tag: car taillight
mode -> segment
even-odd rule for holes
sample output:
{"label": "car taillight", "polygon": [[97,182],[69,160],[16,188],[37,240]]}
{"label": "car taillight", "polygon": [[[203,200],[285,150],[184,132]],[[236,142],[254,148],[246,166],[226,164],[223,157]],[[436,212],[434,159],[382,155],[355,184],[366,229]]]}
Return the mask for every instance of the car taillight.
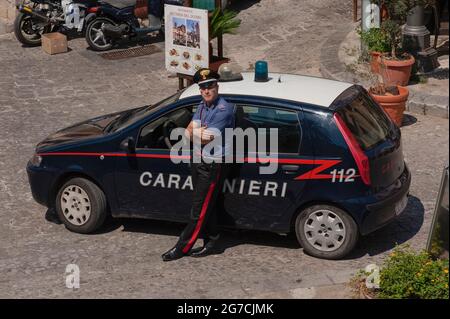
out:
{"label": "car taillight", "polygon": [[361,148],[358,142],[347,126],[339,115],[336,112],[334,115],[334,119],[350,150],[356,163],[361,176],[362,181],[367,185],[371,185],[370,172],[370,166],[368,158],[364,152]]}
{"label": "car taillight", "polygon": [[87,9],[88,13],[97,13],[100,7],[91,7]]}

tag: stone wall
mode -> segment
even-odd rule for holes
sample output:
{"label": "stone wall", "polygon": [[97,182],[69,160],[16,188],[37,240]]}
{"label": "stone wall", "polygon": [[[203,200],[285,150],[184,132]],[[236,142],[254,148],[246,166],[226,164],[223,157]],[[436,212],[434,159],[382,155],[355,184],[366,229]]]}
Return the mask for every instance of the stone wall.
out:
{"label": "stone wall", "polygon": [[13,23],[17,12],[15,5],[18,0],[0,0],[0,34],[4,34],[7,33],[12,32]]}

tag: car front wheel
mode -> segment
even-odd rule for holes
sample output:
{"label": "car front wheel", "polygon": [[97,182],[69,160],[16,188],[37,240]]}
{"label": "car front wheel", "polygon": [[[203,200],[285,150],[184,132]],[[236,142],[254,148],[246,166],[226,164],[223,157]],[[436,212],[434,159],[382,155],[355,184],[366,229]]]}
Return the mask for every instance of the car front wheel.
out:
{"label": "car front wheel", "polygon": [[338,259],[342,258],[352,251],[355,246],[358,239],[358,228],[354,220],[344,211],[336,207],[328,205],[315,205],[305,209],[297,216],[295,226],[296,235],[299,242],[307,253],[313,256],[325,259]]}
{"label": "car front wheel", "polygon": [[56,199],[56,208],[59,218],[65,224],[66,228],[74,232],[86,234],[91,233],[101,227],[105,220],[107,213],[107,203],[105,195],[101,189],[94,183],[87,179],[77,177],[69,180],[63,184],[58,193]]}

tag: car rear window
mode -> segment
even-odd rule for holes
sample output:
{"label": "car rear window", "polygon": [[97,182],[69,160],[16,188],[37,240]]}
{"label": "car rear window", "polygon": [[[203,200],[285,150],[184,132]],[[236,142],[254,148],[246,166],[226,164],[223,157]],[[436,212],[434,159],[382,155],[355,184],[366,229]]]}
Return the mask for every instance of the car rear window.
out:
{"label": "car rear window", "polygon": [[363,150],[368,150],[386,140],[389,136],[391,129],[391,123],[381,108],[369,97],[362,94],[360,94],[348,104],[342,108],[340,108],[338,112],[360,145]]}

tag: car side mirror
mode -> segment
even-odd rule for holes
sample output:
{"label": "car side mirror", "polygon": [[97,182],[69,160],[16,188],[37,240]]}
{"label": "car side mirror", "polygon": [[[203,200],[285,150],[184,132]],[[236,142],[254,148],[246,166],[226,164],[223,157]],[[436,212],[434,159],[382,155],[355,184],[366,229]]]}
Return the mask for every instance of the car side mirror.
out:
{"label": "car side mirror", "polygon": [[120,143],[120,149],[128,153],[135,153],[135,139],[132,137],[130,136],[126,138]]}

